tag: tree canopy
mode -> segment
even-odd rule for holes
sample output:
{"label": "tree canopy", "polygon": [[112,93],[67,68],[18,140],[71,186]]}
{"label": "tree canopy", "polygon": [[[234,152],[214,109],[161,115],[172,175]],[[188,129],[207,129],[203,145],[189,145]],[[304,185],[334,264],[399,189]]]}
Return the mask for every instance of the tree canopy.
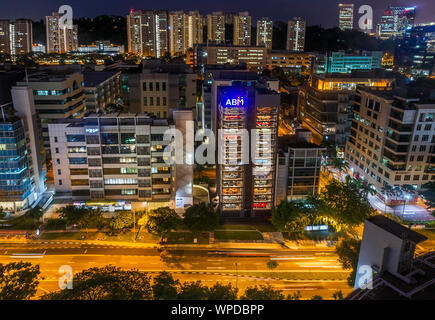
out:
{"label": "tree canopy", "polygon": [[177,213],[172,209],[168,207],[163,207],[153,210],[151,210],[148,216],[148,220],[146,226],[147,230],[152,234],[159,236],[163,239],[171,230],[176,229],[179,225],[181,220]]}
{"label": "tree canopy", "polygon": [[33,265],[27,262],[14,262],[4,265],[0,263],[0,300],[26,300],[34,296],[37,290],[37,287],[39,283],[38,277],[40,273],[39,265]]}
{"label": "tree canopy", "polygon": [[219,219],[218,216],[211,206],[202,202],[191,206],[186,210],[184,214],[183,225],[195,235],[203,231],[213,231],[219,223]]}
{"label": "tree canopy", "polygon": [[357,270],[359,254],[361,243],[361,241],[350,237],[340,239],[336,246],[336,253],[339,257],[338,261],[342,264],[343,268],[349,270],[353,270],[347,279],[348,283],[352,288],[354,286],[355,278]]}

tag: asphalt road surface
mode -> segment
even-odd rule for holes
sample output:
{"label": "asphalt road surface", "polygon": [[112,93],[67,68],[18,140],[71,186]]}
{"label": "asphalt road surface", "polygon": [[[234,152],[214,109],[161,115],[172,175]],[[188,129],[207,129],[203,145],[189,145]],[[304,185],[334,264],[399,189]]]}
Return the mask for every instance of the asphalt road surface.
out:
{"label": "asphalt road surface", "polygon": [[[74,273],[93,267],[102,267],[109,264],[126,269],[136,269],[149,272],[153,274],[163,270],[174,272],[174,277],[184,281],[192,281],[201,280],[207,285],[211,285],[218,281],[226,283],[231,282],[239,288],[242,293],[249,286],[269,283],[274,287],[282,290],[285,294],[300,291],[303,297],[308,299],[315,295],[320,295],[325,298],[330,298],[335,291],[341,290],[345,295],[351,291],[345,280],[331,279],[327,281],[318,279],[325,279],[324,275],[343,271],[332,248],[322,248],[310,250],[303,249],[297,250],[281,249],[277,250],[265,249],[229,249],[225,250],[205,249],[161,249],[119,246],[115,245],[95,245],[90,243],[69,241],[55,241],[57,242],[0,243],[0,263],[5,264],[14,261],[26,261],[40,265],[42,279],[38,289],[37,296],[53,291],[58,290],[59,268],[65,265],[70,266]],[[273,274],[287,272],[303,274],[305,278],[298,280],[274,279]],[[272,273],[265,264],[271,260],[276,260],[279,265]],[[258,272],[264,273],[259,276]],[[235,266],[237,262],[237,272]]]}

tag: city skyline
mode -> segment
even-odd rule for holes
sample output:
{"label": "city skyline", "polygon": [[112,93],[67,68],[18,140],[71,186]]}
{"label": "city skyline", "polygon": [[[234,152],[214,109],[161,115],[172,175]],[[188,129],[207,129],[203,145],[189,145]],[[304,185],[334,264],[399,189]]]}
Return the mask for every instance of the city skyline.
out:
{"label": "city skyline", "polygon": [[[182,10],[186,12],[193,10],[197,10],[203,15],[216,11],[233,12],[248,11],[252,18],[253,23],[258,19],[266,16],[275,21],[286,21],[293,16],[300,16],[307,20],[307,25],[321,25],[328,28],[338,26],[338,3],[347,3],[355,5],[355,25],[358,21],[358,10],[361,5],[371,5],[374,13],[374,24],[378,23],[383,12],[388,6],[417,6],[416,23],[425,23],[433,21],[432,14],[435,10],[435,2],[428,0],[414,0],[410,1],[400,0],[385,1],[363,0],[348,1],[330,0],[310,0],[309,6],[306,2],[298,3],[297,1],[289,0],[286,7],[286,1],[280,0],[272,0],[265,9],[259,0],[238,4],[225,0],[220,2],[218,7],[209,3],[199,3],[192,0],[184,2],[183,6],[172,0],[168,0],[150,5],[137,0],[132,0],[128,3],[118,3],[112,0],[108,0],[108,5],[103,8],[96,3],[90,4],[82,0],[77,0],[72,5],[75,18],[86,17],[95,17],[101,15],[113,15],[126,16],[130,10],[168,10],[173,11]],[[65,3],[53,0],[34,8],[29,0],[24,0],[18,11],[15,3],[8,3],[3,5],[0,19],[9,19],[28,18],[34,20],[44,19],[46,15]],[[313,6],[320,10],[312,10]]]}

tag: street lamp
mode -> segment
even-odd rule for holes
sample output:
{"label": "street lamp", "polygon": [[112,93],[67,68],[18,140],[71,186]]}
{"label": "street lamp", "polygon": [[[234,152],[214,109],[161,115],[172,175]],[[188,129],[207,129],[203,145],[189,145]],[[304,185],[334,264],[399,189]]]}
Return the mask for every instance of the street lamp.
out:
{"label": "street lamp", "polygon": [[236,271],[236,289],[238,289],[238,265],[236,261],[235,265]]}
{"label": "street lamp", "polygon": [[412,197],[408,194],[406,194],[404,195],[405,201],[402,213],[402,220],[403,218],[403,217],[405,209],[407,203],[411,198]]}

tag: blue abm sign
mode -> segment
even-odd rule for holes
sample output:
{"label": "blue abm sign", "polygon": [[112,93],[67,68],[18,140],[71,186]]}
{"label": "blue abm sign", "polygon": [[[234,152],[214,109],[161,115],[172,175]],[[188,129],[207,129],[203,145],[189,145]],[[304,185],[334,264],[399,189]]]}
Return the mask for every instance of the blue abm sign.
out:
{"label": "blue abm sign", "polygon": [[248,100],[246,92],[242,90],[226,90],[222,92],[221,99],[221,105],[225,108],[243,108],[247,106]]}

